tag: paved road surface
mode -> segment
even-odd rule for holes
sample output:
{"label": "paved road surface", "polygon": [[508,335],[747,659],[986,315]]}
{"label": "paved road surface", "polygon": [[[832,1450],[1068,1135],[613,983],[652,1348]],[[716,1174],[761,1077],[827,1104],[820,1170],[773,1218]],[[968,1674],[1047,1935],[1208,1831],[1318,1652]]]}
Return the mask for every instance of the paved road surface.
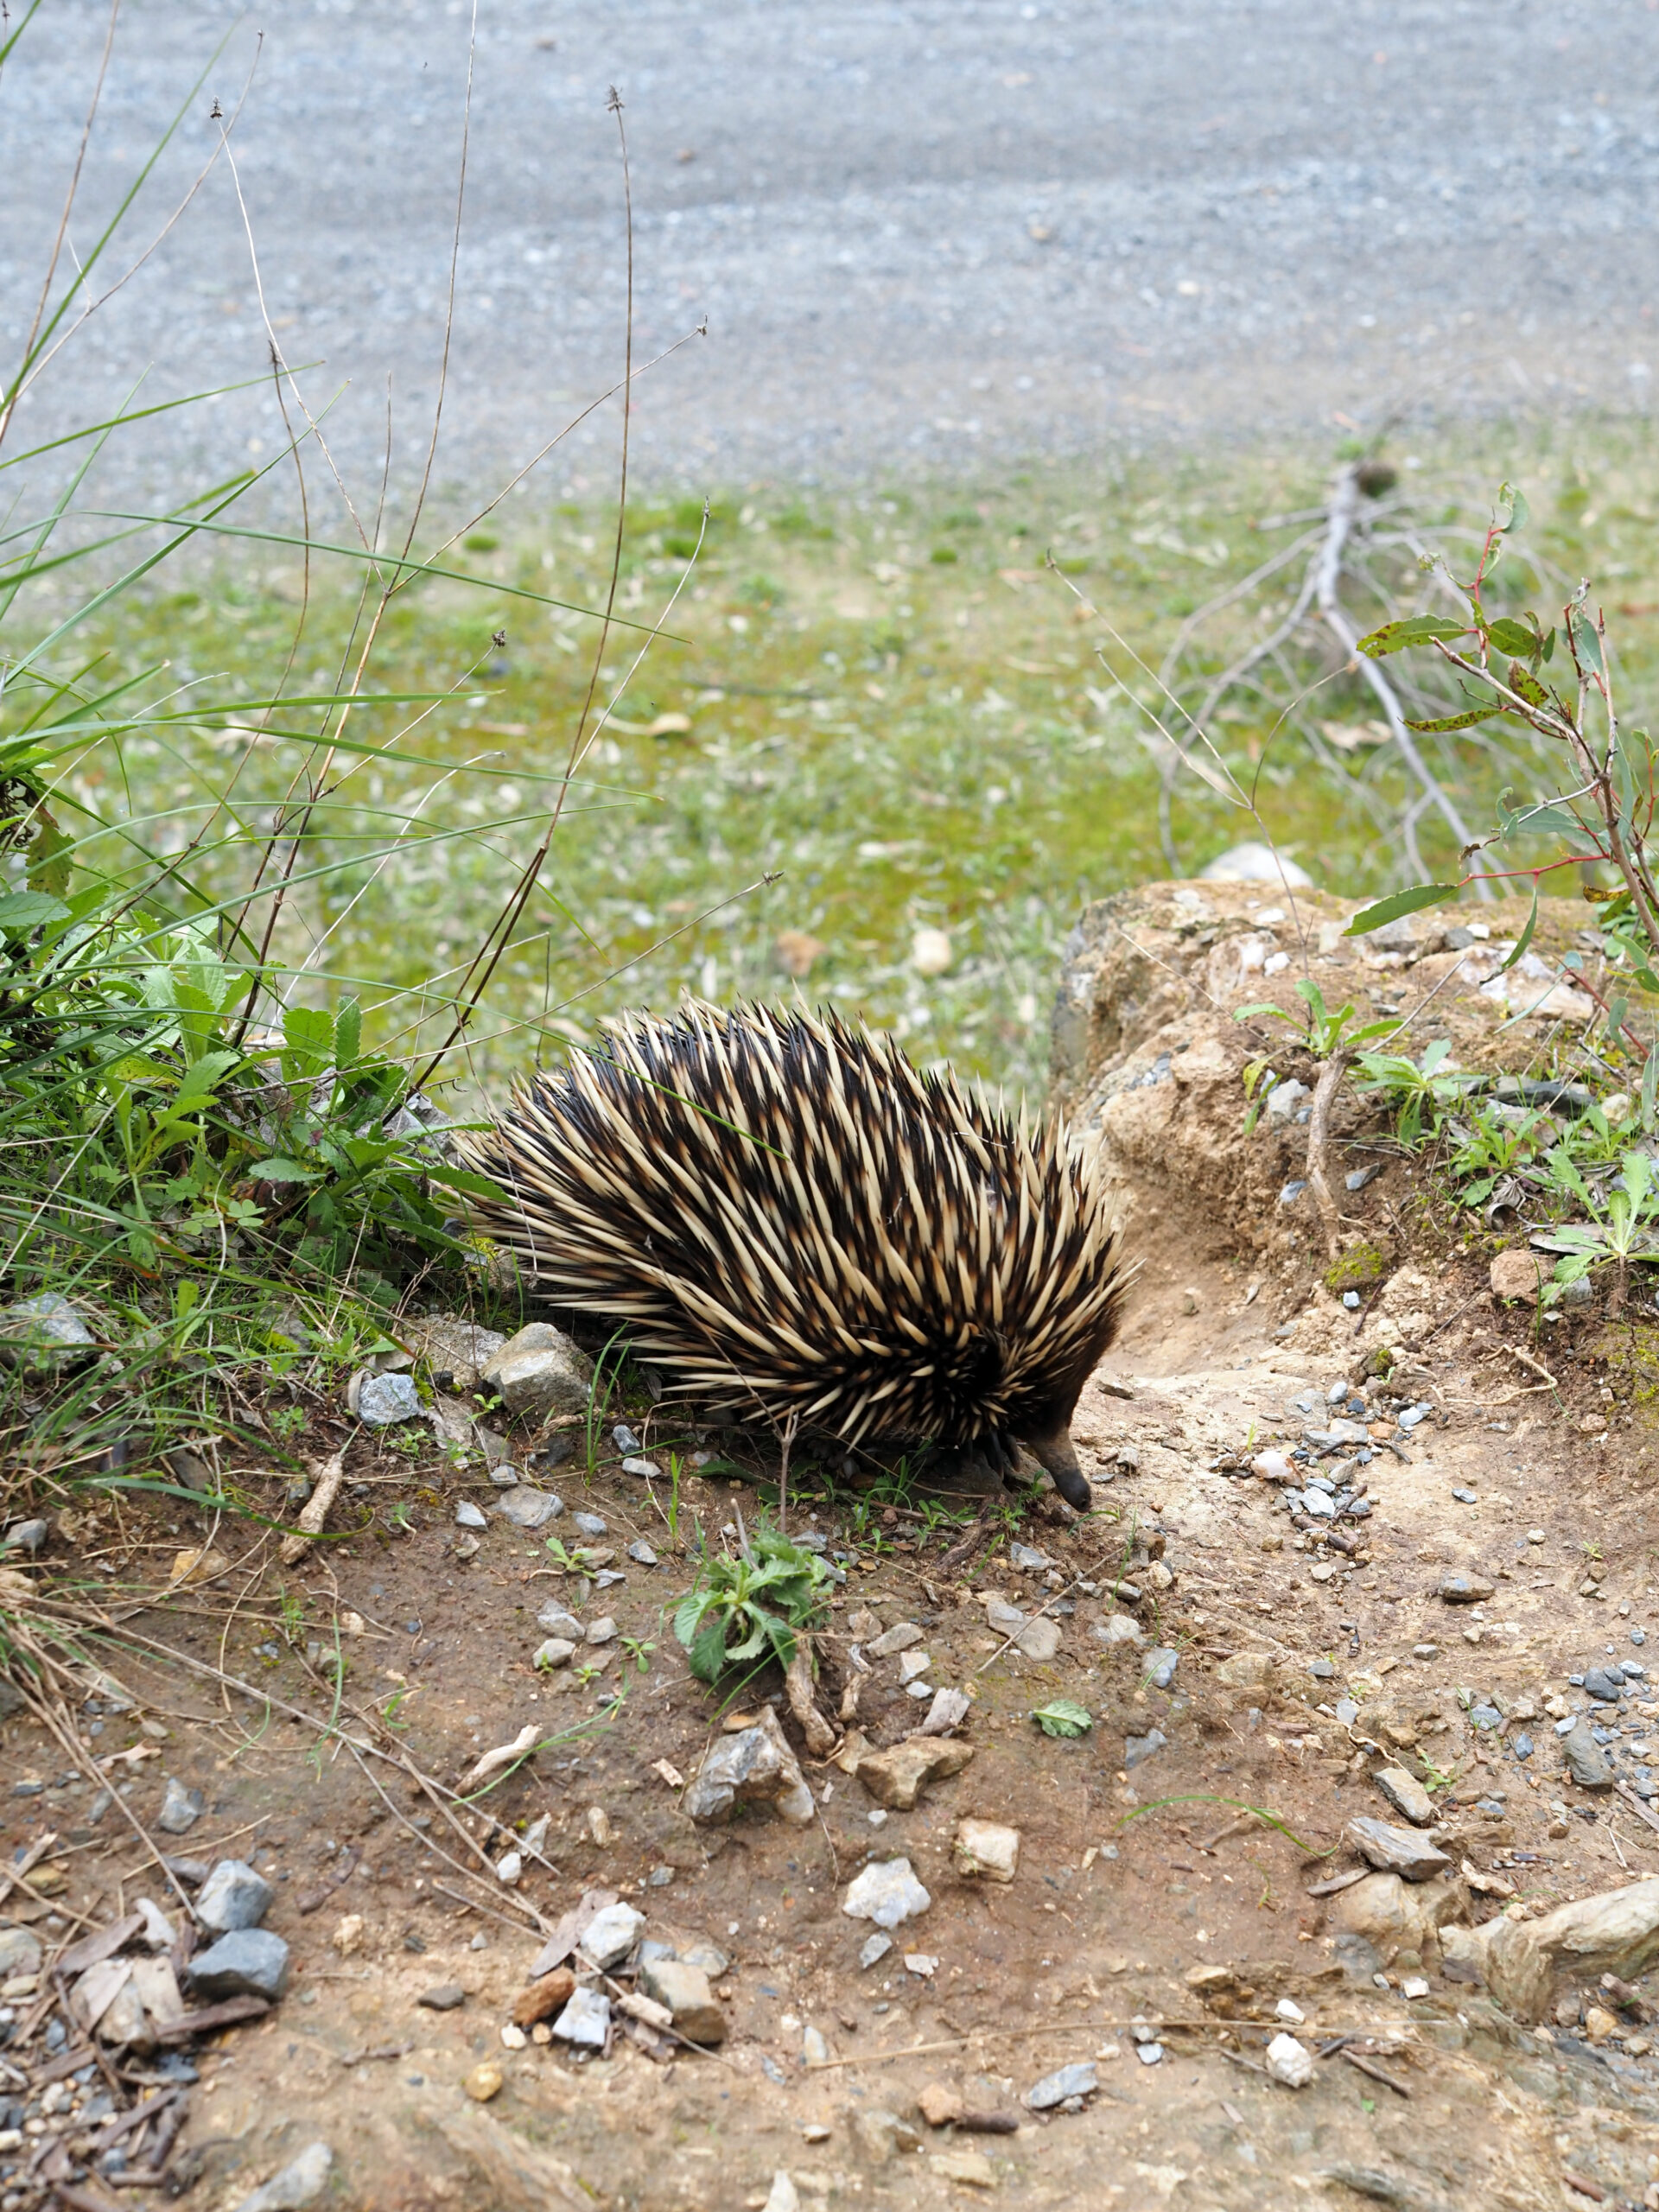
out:
{"label": "paved road surface", "polygon": [[[645,472],[699,486],[759,472],[831,480],[886,468],[961,467],[1008,452],[1096,450],[1114,440],[1293,427],[1411,397],[1444,406],[1646,401],[1659,285],[1659,0],[626,0],[626,6],[480,0],[470,170],[441,480],[474,480],[530,452],[618,368],[625,273],[620,176],[607,86],[622,88],[633,156],[639,350],[656,351],[708,317],[709,333],[643,383],[634,423]],[[391,376],[396,472],[418,468],[435,379],[467,55],[467,14],[451,0],[270,0],[231,33],[143,206],[156,211],[212,143],[211,97],[232,107],[264,21],[264,52],[235,142],[272,318],[317,398],[346,384],[329,431],[359,486],[370,479]],[[70,351],[20,430],[94,410],[145,366],[153,394],[259,372],[266,353],[232,181],[221,167],[155,257]],[[50,0],[0,82],[0,332],[15,336],[59,200],[107,14],[87,0]],[[127,0],[76,247],[223,35],[228,10],[192,0]],[[263,397],[175,421],[168,435],[212,470],[275,428]],[[569,443],[555,480],[597,471],[601,444]]]}

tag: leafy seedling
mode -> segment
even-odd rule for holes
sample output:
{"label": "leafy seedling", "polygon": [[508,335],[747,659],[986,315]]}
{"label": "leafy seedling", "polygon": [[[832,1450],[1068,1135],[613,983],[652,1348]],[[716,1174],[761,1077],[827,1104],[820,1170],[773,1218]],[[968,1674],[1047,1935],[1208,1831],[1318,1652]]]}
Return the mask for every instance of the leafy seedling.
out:
{"label": "leafy seedling", "polygon": [[721,1554],[708,1560],[674,1614],[675,1636],[688,1652],[690,1670],[700,1680],[712,1686],[728,1667],[753,1660],[769,1651],[785,1669],[794,1657],[798,1637],[816,1624],[834,1580],[823,1561],[764,1525],[755,1530],[736,1558]]}

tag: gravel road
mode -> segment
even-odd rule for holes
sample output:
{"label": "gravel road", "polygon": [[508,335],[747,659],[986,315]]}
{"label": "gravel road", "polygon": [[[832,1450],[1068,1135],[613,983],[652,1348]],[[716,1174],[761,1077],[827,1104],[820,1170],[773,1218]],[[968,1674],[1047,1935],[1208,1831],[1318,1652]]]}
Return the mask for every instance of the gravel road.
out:
{"label": "gravel road", "polygon": [[[708,318],[708,330],[638,386],[635,450],[647,475],[701,486],[761,472],[830,481],[893,468],[964,471],[1014,453],[1096,451],[1116,441],[1291,430],[1409,401],[1439,407],[1646,404],[1659,265],[1651,211],[1659,179],[1659,0],[1319,5],[1319,0],[1116,0],[1109,7],[1012,1],[632,0],[626,8],[481,0],[456,321],[438,480],[477,482],[531,453],[618,372],[626,275],[620,169],[607,87],[621,88],[633,160],[637,353],[648,358]],[[234,143],[271,318],[315,405],[339,391],[327,434],[357,487],[372,492],[391,381],[394,474],[419,469],[436,378],[467,54],[468,16],[454,0],[276,0]],[[93,415],[145,368],[152,397],[260,373],[267,353],[232,178],[222,162],[157,253],[64,355],[19,429]],[[181,99],[186,118],[140,205],[152,223],[213,143],[213,98],[232,110],[255,55],[257,15],[226,34],[221,6],[129,0],[73,243],[84,252],[114,194]],[[0,248],[0,333],[16,341],[58,207],[106,18],[89,0],[54,0],[5,69],[0,103],[8,208]],[[149,450],[214,473],[279,427],[265,394],[171,418]],[[560,448],[563,481],[597,469],[614,440],[603,419]],[[116,448],[111,465],[139,480],[137,449]]]}

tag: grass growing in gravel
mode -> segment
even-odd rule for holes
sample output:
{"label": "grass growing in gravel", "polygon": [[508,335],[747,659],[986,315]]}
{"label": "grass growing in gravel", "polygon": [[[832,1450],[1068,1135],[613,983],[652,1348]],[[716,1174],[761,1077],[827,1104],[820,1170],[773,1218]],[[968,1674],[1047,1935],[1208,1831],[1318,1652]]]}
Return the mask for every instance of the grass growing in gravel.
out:
{"label": "grass growing in gravel", "polygon": [[[1107,671],[1153,703],[1156,689],[1110,632],[1153,667],[1181,620],[1284,542],[1256,520],[1319,503],[1329,454],[1158,456],[1111,474],[1043,467],[968,490],[891,487],[837,496],[760,486],[714,502],[702,555],[641,670],[614,645],[601,681],[624,696],[587,762],[537,893],[491,984],[468,1058],[484,1083],[596,1032],[606,1012],[677,997],[804,996],[893,1029],[916,1057],[1039,1091],[1059,949],[1082,902],[1166,870],[1156,828],[1159,740]],[[382,690],[446,695],[410,728],[409,709],[365,709],[354,733],[394,757],[356,761],[307,830],[318,860],[369,853],[292,900],[276,953],[295,969],[308,960],[320,1002],[354,991],[377,1046],[401,1055],[441,1035],[435,995],[453,988],[537,837],[590,673],[591,623],[512,594],[513,587],[592,605],[602,600],[614,520],[596,494],[537,513],[522,499],[456,550],[472,584],[423,582],[394,604],[377,662]],[[1643,425],[1447,442],[1402,440],[1390,455],[1430,516],[1479,524],[1499,474],[1523,482],[1535,510],[1531,543],[1562,573],[1592,575],[1617,615],[1627,699],[1650,683],[1659,590],[1653,533],[1659,474]],[[165,661],[162,682],[270,696],[294,639],[302,579],[297,555],[250,543],[182,589],[130,592],[97,638],[111,678]],[[1250,777],[1268,830],[1321,884],[1358,895],[1397,881],[1401,855],[1386,827],[1396,764],[1365,747],[1336,775],[1245,708],[1229,708],[1211,734],[1235,772]],[[162,842],[181,848],[234,776],[243,817],[256,829],[289,782],[293,750],[262,733],[183,728],[89,751],[65,779],[65,798],[112,825],[86,855],[116,870],[123,821],[163,817]],[[701,500],[636,502],[626,533],[620,610],[653,621],[697,543]],[[291,689],[321,693],[337,682],[358,610],[351,580],[317,564]],[[1192,869],[1258,827],[1192,774],[1181,777],[1171,822],[1181,862]],[[1216,665],[1285,603],[1279,586],[1244,599],[1214,626]],[[1448,760],[1478,821],[1501,779],[1489,756],[1469,748]],[[1319,711],[1358,722],[1372,709],[1332,655]],[[233,890],[234,849],[194,868],[201,890]]]}

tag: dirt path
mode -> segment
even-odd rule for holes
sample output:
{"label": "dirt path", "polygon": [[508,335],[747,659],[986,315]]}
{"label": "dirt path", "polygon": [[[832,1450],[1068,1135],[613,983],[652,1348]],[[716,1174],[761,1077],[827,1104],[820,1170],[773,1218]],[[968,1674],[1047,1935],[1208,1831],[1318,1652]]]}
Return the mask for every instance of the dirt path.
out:
{"label": "dirt path", "polygon": [[[1481,1238],[1438,1236],[1408,1158],[1363,1136],[1382,1170],[1347,1201],[1349,1235],[1391,1255],[1356,1313],[1311,1273],[1306,1251],[1229,1195],[1284,1173],[1270,1133],[1240,1168],[1236,1073],[1217,1082],[1208,1175],[1169,1141],[1170,1186],[1141,1185],[1139,1285],[1124,1338],[1085,1394],[1075,1426],[1096,1501],[1084,1520],[1039,1499],[1012,1529],[995,1498],[973,1542],[894,1503],[814,1500],[803,1471],[797,1522],[843,1557],[820,1692],[880,1746],[915,1726],[903,1674],[973,1692],[965,1768],[892,1810],[840,1766],[803,1757],[817,1807],[802,1828],[756,1807],[724,1827],[694,1827],[680,1803],[722,1713],[687,1671],[668,1618],[691,1573],[656,1496],[608,1450],[590,1480],[576,1459],[547,1477],[622,1578],[599,1588],[499,1516],[474,1540],[455,1526],[457,1502],[495,1498],[481,1471],[442,1474],[350,1429],[346,1502],[370,1526],[284,1572],[256,1541],[175,1521],[150,1527],[151,1574],[206,1539],[226,1562],[218,1582],[133,1618],[111,1656],[137,1707],[97,1683],[70,1723],[152,1834],[169,1776],[203,1800],[177,1851],[251,1860],[275,1890],[266,1924],[292,1945],[292,1977],[277,2008],[202,2045],[175,2172],[199,2175],[194,2202],[228,2209],[317,2140],[333,2151],[332,2201],[370,2212],[532,2207],[941,2206],[986,2192],[1020,2204],[1217,2207],[1659,2204],[1659,2033],[1592,1969],[1559,1979],[1526,2019],[1498,2007],[1456,1930],[1659,1878],[1659,1830],[1643,1804],[1659,1713],[1648,1675],[1631,1673],[1622,1711],[1581,1686],[1592,1668],[1659,1666],[1652,1330],[1586,1311],[1541,1335],[1527,1306],[1494,1305]],[[706,2055],[627,2039],[588,2059],[508,2024],[546,1932],[594,1889],[633,1904],[650,1941],[709,1957],[725,2040]],[[5,1856],[57,1832],[52,1895],[0,1912],[59,1943],[165,1890],[147,1852],[70,1754],[22,1714],[5,1726]],[[0,2212],[43,2202],[15,2164],[85,2129],[92,2075],[60,2112],[38,2101],[42,1986],[5,1996],[31,2091],[0,2146]],[[1445,1874],[1424,1884],[1364,1878],[1347,1826],[1358,1816],[1403,1823],[1373,1777],[1386,1766],[1428,1788]],[[860,1868],[903,1854],[931,1900],[867,1967],[870,1925],[841,1909]],[[555,1742],[456,1820],[417,1776],[449,1783],[523,1730]],[[682,1484],[677,1534],[734,1538],[753,1490],[699,1472]],[[550,1599],[620,1634],[578,1652],[603,1671],[535,1671]],[[1019,1830],[1018,1867],[1006,1885],[959,1872],[953,1848],[963,1818]],[[1584,1789],[1567,1777],[1557,1719],[1600,1726],[1623,1787]],[[100,1573],[111,1526],[58,1516],[41,1560]],[[1050,1605],[1058,1648],[1040,1660],[1008,1647],[997,1605]],[[1093,2064],[1081,2108],[1033,2111],[1027,2094],[1058,2068]],[[1270,2039],[1290,2031],[1311,2056],[1312,2082],[1285,2087],[1264,2071]],[[929,2126],[918,2101],[929,2088],[1014,2132]],[[544,1815],[543,1855],[510,1888],[490,1870]],[[1029,1715],[1059,1696],[1088,1709],[1088,1734],[1053,1739]],[[1319,1468],[1361,1510],[1321,1520],[1307,1503]],[[629,1414],[659,1465],[676,1433],[643,1405]],[[1294,1484],[1250,1463],[1301,1447]],[[270,1696],[270,1709],[220,1688],[214,1669]],[[919,1637],[876,1657],[878,1633],[910,1623]],[[349,1662],[337,1706],[327,1672],[336,1647]]]}

